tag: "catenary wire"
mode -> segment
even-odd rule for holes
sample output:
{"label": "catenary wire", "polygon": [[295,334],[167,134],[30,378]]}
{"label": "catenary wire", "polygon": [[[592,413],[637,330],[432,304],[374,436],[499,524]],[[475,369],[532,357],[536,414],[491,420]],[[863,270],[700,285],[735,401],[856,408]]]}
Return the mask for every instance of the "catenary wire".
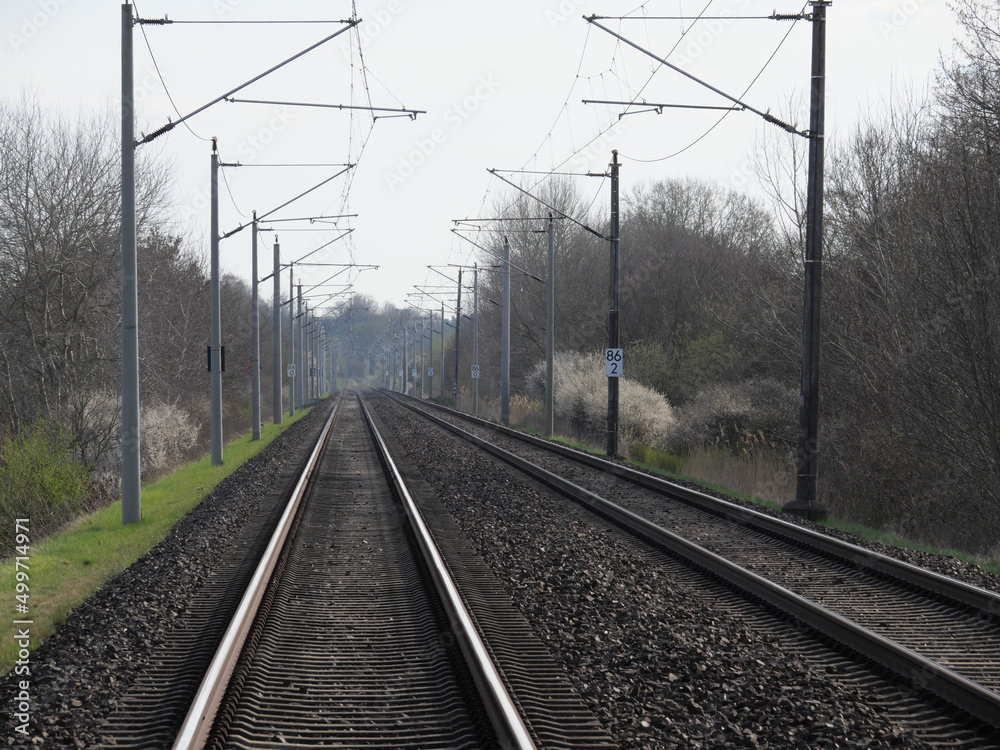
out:
{"label": "catenary wire", "polygon": [[[673,158],[682,154],[699,143],[718,127],[734,110],[728,110],[719,119],[697,138],[681,149],[665,156],[651,159],[644,159],[620,154],[623,159],[640,163],[652,163],[661,162]],[[782,48],[799,21],[795,20],[789,28],[760,70],[741,94],[739,98],[742,99],[756,83]],[[806,4],[800,14],[805,12]]]}
{"label": "catenary wire", "polygon": [[[158,78],[170,103],[178,117],[183,117],[167,87],[150,44],[143,24],[138,24]],[[184,125],[192,135],[201,140],[207,142],[211,139],[198,135],[185,120]],[[136,9],[136,16],[142,16],[136,4],[133,0],[133,4]]]}

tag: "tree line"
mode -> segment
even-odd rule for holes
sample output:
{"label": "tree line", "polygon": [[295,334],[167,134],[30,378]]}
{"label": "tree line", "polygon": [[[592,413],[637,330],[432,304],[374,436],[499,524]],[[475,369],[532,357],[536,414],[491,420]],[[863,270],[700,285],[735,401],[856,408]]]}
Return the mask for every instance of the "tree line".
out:
{"label": "tree line", "polygon": [[[821,501],[838,515],[945,544],[993,552],[1000,524],[1000,346],[995,331],[1000,318],[1000,11],[979,0],[958,0],[954,5],[964,35],[951,56],[942,59],[930,93],[887,106],[828,147],[825,214],[820,469]],[[801,340],[804,215],[802,146],[775,137],[757,148],[762,198],[692,178],[660,180],[623,189],[621,225],[621,327],[625,374],[670,406],[658,423],[671,426],[657,449],[681,455],[707,444],[732,452],[760,449],[791,463],[796,441]],[[51,118],[38,102],[27,96],[0,104],[0,470],[11,463],[12,447],[47,434],[94,478],[117,472],[120,374],[120,167],[114,117]],[[140,153],[138,180],[140,371],[145,471],[206,450],[208,426],[208,280],[203,254],[168,221],[170,186],[165,166]],[[562,361],[580,367],[607,342],[608,244],[570,221],[556,220],[555,225],[556,346]],[[380,383],[392,361],[385,355],[417,315],[412,309],[357,296],[323,318],[340,384]],[[228,370],[224,377],[224,424],[229,435],[250,429],[250,290],[246,281],[224,275],[221,294]],[[526,404],[539,397],[538,365],[545,357],[545,288],[527,274],[512,275],[511,366],[514,394]],[[494,256],[482,254],[480,263],[480,393],[485,402],[499,396],[499,307],[501,279]],[[546,277],[545,222],[508,222],[512,263],[536,277]],[[608,217],[592,210],[571,181],[552,179],[539,188],[541,199],[607,234]],[[460,395],[469,391],[473,327],[448,309],[446,325],[446,392],[451,393],[455,325],[461,322]],[[524,195],[512,195],[495,208],[508,218],[539,216],[539,206]],[[261,350],[267,363],[272,333],[269,303],[261,306]],[[476,240],[499,255],[500,235],[483,233]],[[262,368],[262,393],[270,394],[271,368]],[[439,368],[440,338],[435,333],[434,366]],[[271,419],[269,397],[261,399],[264,419]],[[464,291],[463,313],[470,312],[471,295]]]}
{"label": "tree line", "polygon": [[[821,493],[823,503],[837,515],[944,544],[995,553],[1000,518],[1000,184],[1000,11],[978,0],[962,0],[954,5],[964,35],[951,56],[942,60],[927,98],[893,102],[827,149],[821,397]],[[792,460],[797,432],[803,299],[804,163],[800,147],[776,137],[758,148],[757,170],[766,191],[755,199],[732,189],[692,179],[668,179],[623,190],[621,225],[621,333],[626,375],[657,391],[678,410],[678,426],[668,448],[682,452],[707,441],[743,450],[738,435],[760,435],[759,444]],[[597,353],[607,345],[608,244],[573,223],[556,221],[556,350]],[[511,370],[515,390],[532,393],[532,372],[545,357],[545,289],[517,270],[512,277]],[[500,312],[487,303],[480,308],[480,393],[498,396]],[[508,233],[512,263],[544,279],[547,248],[543,222],[507,222],[529,230]],[[571,182],[551,180],[538,189],[541,199],[607,234],[608,217],[590,212]],[[483,253],[480,294],[499,300],[501,278],[493,256]],[[495,206],[507,218],[538,216],[539,205],[521,194]],[[499,255],[500,236],[484,233],[478,241]]]}
{"label": "tree line", "polygon": [[[120,262],[120,156],[116,120],[111,116],[82,115],[74,121],[48,114],[36,96],[25,94],[20,99],[0,101],[0,475],[0,503],[18,503],[43,491],[14,478],[33,474],[12,465],[33,455],[54,462],[75,462],[88,481],[69,505],[79,508],[114,495],[120,466],[121,281]],[[209,297],[207,265],[193,242],[170,225],[170,184],[166,165],[140,153],[137,168],[138,285],[142,466],[144,480],[206,449],[209,425],[209,381],[206,373]],[[228,357],[224,389],[224,422],[227,438],[249,429],[251,356],[250,289],[247,281],[225,274],[221,282],[221,303]],[[270,352],[272,329],[268,305],[261,309],[262,351]],[[263,374],[267,394],[271,380],[269,368]],[[264,412],[270,417],[270,402],[264,399]]]}

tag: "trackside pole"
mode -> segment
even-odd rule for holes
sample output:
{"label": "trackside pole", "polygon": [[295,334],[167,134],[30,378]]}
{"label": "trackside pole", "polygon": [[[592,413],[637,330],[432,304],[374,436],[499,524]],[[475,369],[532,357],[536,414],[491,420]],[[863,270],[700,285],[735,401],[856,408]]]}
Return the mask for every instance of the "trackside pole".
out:
{"label": "trackside pole", "polygon": [[454,371],[453,394],[457,407],[458,398],[460,339],[461,320],[462,314],[461,300],[462,280],[462,269],[459,267],[458,274],[457,297],[456,309],[455,344],[454,350],[455,354]]}
{"label": "trackside pole", "polygon": [[217,466],[223,463],[221,354],[221,320],[219,290],[220,279],[219,262],[219,247],[218,170],[217,141],[213,137],[211,160],[211,220],[210,225],[211,243],[210,320],[210,342],[209,363],[211,387],[211,466]]}
{"label": "trackside pole", "polygon": [[296,344],[296,372],[295,376],[296,384],[296,407],[301,410],[304,405],[303,378],[303,317],[303,310],[302,287],[301,282],[298,285],[298,307],[296,317],[297,325],[296,329],[298,338]]}
{"label": "trackside pole", "polygon": [[440,360],[439,383],[439,395],[441,399],[445,399],[444,382],[445,358],[445,307],[442,299],[441,306],[441,345]]}
{"label": "trackside pole", "polygon": [[806,249],[805,258],[805,285],[799,437],[797,460],[797,484],[796,499],[782,506],[784,511],[815,521],[826,518],[826,510],[819,505],[817,492],[820,358],[820,307],[821,297],[824,149],[825,91],[825,17],[828,0],[811,0],[813,30],[811,103],[808,164]]}
{"label": "trackside pole", "polygon": [[276,235],[273,250],[273,306],[272,315],[273,349],[273,424],[282,424],[282,384],[281,361],[281,335],[282,331],[281,322],[280,277],[280,250]]}
{"label": "trackside pole", "polygon": [[252,440],[261,440],[260,388],[260,371],[259,308],[258,289],[257,226],[256,213],[254,211],[252,229],[252,275],[253,279],[251,312],[252,346],[252,414],[253,427]]}
{"label": "trackside pole", "polygon": [[552,437],[554,429],[554,395],[553,386],[554,330],[554,238],[553,215],[549,213],[547,232],[548,247],[547,262],[547,323],[546,366],[545,421],[544,433],[546,437]]}
{"label": "trackside pole", "polygon": [[122,524],[141,521],[139,396],[138,363],[137,279],[134,163],[135,153],[134,126],[133,36],[133,20],[132,5],[122,4],[121,33],[122,37],[121,72],[122,103],[121,120],[121,182],[122,202],[121,277],[121,376],[122,421],[121,426],[121,468]]}
{"label": "trackside pole", "polygon": [[509,425],[509,408],[510,386],[509,380],[510,360],[510,249],[506,234],[503,239],[502,280],[501,367],[500,416],[501,423],[505,426]]}
{"label": "trackside pole", "polygon": [[[613,160],[611,166],[610,269],[609,310],[609,349],[619,349],[619,173],[618,151],[612,150]],[[614,458],[618,452],[619,404],[619,377],[608,377],[607,451],[607,457]]]}
{"label": "trackside pole", "polygon": [[474,286],[473,313],[473,352],[472,375],[472,414],[476,416],[478,409],[478,382],[480,371],[479,372],[478,349],[478,271],[477,264],[474,264]]}

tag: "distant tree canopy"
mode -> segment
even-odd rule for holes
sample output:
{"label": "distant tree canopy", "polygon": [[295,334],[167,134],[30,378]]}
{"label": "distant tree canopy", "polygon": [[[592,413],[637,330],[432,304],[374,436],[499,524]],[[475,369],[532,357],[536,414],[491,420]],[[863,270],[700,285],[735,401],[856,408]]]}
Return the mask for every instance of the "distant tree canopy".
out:
{"label": "distant tree canopy", "polygon": [[[982,0],[954,0],[963,37],[940,68],[929,100],[894,106],[881,118],[873,116],[827,150],[821,399],[821,497],[839,515],[946,544],[994,552],[1000,532],[1000,49],[1000,10]],[[732,429],[753,430],[778,453],[794,450],[802,323],[802,144],[779,137],[757,148],[757,168],[766,197],[759,199],[692,179],[669,179],[623,188],[621,224],[621,327],[625,375],[670,401],[676,451]],[[114,126],[94,119],[68,123],[47,118],[38,104],[24,97],[20,102],[0,101],[0,428],[14,434],[42,421],[68,439],[91,469],[116,450],[119,376],[119,168]],[[151,418],[178,431],[206,430],[208,380],[204,372],[208,294],[204,265],[163,220],[168,185],[156,163],[142,163],[139,170],[140,393]],[[586,362],[607,343],[608,244],[573,222],[555,220],[555,339],[565,362]],[[339,377],[376,385],[413,367],[415,310],[356,296],[319,313]],[[537,393],[537,367],[545,355],[545,286],[547,249],[544,219],[509,223],[508,243],[516,269],[511,281],[511,372],[514,392]],[[246,427],[250,372],[249,289],[244,281],[228,276],[223,280],[226,424]],[[499,388],[500,296],[502,234],[482,233],[479,322],[480,395],[496,398]],[[473,329],[449,296],[444,323],[434,314],[434,365],[445,341],[446,391],[451,393],[457,358],[460,389],[469,387]],[[544,200],[606,235],[609,217],[592,211],[570,180],[550,179],[537,188]],[[544,215],[533,200],[520,194],[492,207],[510,219]],[[262,351],[270,351],[271,323],[265,304],[262,310]],[[470,274],[465,274],[462,313],[471,313]],[[263,393],[270,393],[270,368],[265,367]],[[461,323],[461,345],[455,352],[455,325]],[[406,340],[407,361],[393,354]]]}
{"label": "distant tree canopy", "polygon": [[[83,117],[72,123],[47,115],[38,101],[24,95],[19,101],[0,101],[0,429],[11,436],[39,422],[66,435],[91,470],[115,473],[120,429],[120,155],[116,124],[109,118]],[[173,426],[187,435],[147,435],[150,445],[195,445],[206,414],[207,380],[204,373],[208,304],[208,281],[203,264],[183,239],[171,233],[164,218],[170,203],[164,168],[141,154],[137,167],[137,199],[140,391],[143,413],[158,420],[160,432]],[[222,282],[223,319],[231,356],[229,369],[249,379],[249,288],[245,282],[229,275]],[[237,419],[250,389],[235,377],[228,398],[231,429],[244,429],[246,419]],[[143,469],[162,465],[165,452],[157,448],[158,461],[147,461]],[[264,316],[262,330],[269,335],[269,319]]]}
{"label": "distant tree canopy", "polygon": [[[1000,533],[1000,267],[1000,9],[977,0],[959,0],[954,7],[965,34],[952,58],[943,62],[930,101],[894,107],[881,120],[873,117],[828,150],[823,309],[821,490],[824,502],[840,515],[944,543],[990,551]],[[794,448],[801,344],[804,162],[800,145],[775,138],[758,151],[758,169],[769,195],[763,201],[690,179],[665,180],[623,190],[621,226],[621,327],[625,374],[664,395],[681,410],[679,434],[693,440],[726,421],[758,426],[782,451]],[[567,221],[556,221],[556,349],[592,353],[607,346],[608,244]],[[511,370],[514,389],[527,390],[532,371],[545,354],[545,288],[517,270],[511,280]],[[480,303],[480,394],[498,395],[500,308]],[[510,232],[511,261],[526,272],[545,278],[545,221],[515,223],[537,233]],[[539,187],[542,199],[606,234],[608,217],[589,213],[571,183],[553,178]],[[493,255],[481,255],[480,295],[499,301],[501,278]],[[493,209],[508,217],[538,217],[539,205],[521,195]],[[495,256],[502,251],[501,235],[491,234],[487,246]]]}

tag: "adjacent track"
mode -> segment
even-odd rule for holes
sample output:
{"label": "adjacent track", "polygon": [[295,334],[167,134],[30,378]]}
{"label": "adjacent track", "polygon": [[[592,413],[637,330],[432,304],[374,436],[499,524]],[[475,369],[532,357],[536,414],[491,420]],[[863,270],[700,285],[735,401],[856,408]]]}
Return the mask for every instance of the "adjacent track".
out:
{"label": "adjacent track", "polygon": [[436,405],[444,417],[431,414],[411,399],[390,396],[465,440],[475,444],[628,530],[692,562],[888,669],[914,688],[935,695],[991,727],[1000,728],[1000,595],[928,571],[629,468]]}

